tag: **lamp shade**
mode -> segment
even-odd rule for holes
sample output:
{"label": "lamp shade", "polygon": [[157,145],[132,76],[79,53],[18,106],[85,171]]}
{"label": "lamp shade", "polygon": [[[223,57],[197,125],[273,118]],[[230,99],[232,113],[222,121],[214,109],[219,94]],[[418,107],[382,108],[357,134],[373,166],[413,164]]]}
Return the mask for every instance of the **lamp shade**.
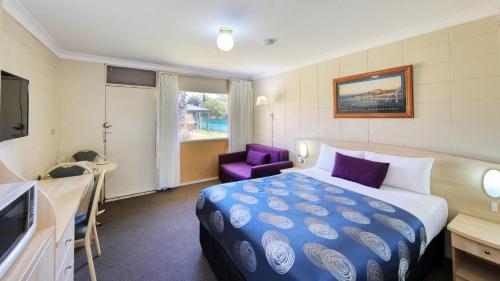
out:
{"label": "lamp shade", "polygon": [[484,174],[483,179],[483,187],[488,196],[492,197],[493,198],[500,198],[500,171],[494,169],[490,169]]}
{"label": "lamp shade", "polygon": [[229,51],[233,48],[234,44],[234,40],[232,36],[232,29],[228,28],[220,28],[219,35],[217,39],[217,45],[220,50],[225,51]]}
{"label": "lamp shade", "polygon": [[307,143],[300,143],[299,149],[299,153],[301,157],[306,158],[308,154],[308,148],[306,144]]}
{"label": "lamp shade", "polygon": [[266,105],[268,104],[267,97],[265,96],[258,96],[256,100],[256,103],[254,103],[258,106]]}

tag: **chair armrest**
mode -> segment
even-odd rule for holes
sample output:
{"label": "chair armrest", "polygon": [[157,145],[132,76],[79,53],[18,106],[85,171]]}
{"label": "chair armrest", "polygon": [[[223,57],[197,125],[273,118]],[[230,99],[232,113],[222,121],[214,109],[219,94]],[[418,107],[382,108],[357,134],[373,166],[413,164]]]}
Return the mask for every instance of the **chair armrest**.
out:
{"label": "chair armrest", "polygon": [[239,162],[246,161],[247,152],[245,151],[240,151],[242,152],[237,152],[222,154],[219,155],[219,165],[236,162]]}
{"label": "chair armrest", "polygon": [[291,161],[280,161],[282,162],[277,162],[269,164],[261,165],[252,167],[251,172],[251,178],[257,178],[269,176],[276,175],[280,173],[280,170],[289,168],[293,167],[293,162]]}

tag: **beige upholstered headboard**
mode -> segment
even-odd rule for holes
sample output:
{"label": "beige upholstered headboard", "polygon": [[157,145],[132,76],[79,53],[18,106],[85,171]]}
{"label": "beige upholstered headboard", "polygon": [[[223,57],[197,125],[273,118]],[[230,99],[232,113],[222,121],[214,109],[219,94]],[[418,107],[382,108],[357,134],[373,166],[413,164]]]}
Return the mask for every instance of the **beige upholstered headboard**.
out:
{"label": "beige upholstered headboard", "polygon": [[[440,153],[389,145],[360,142],[346,141],[323,141],[323,142],[340,148],[364,151],[371,151],[380,153],[412,157],[431,157],[435,159],[431,176],[431,193],[446,199],[448,203],[449,211],[449,221],[459,213],[461,213],[500,223],[500,213],[495,213],[489,210],[491,201],[500,202],[500,200],[488,197],[484,191],[482,185],[482,177],[487,170],[493,168],[500,170],[500,164],[487,162]],[[305,166],[312,166],[316,161],[321,141],[313,140],[297,140],[297,147],[302,141],[307,144],[309,153]]]}

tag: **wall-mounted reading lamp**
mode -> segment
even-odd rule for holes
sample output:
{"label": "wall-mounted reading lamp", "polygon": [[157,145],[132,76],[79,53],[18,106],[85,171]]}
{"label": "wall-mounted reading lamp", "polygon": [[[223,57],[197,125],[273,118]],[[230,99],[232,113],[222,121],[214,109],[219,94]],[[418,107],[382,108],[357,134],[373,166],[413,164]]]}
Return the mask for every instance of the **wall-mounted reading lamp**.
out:
{"label": "wall-mounted reading lamp", "polygon": [[299,152],[297,156],[298,160],[298,163],[303,164],[305,163],[305,159],[307,158],[308,154],[308,148],[306,144],[307,143],[301,142],[299,145]]}
{"label": "wall-mounted reading lamp", "polygon": [[500,171],[493,169],[487,170],[483,177],[483,186],[485,193],[489,196],[493,198],[500,198]]}

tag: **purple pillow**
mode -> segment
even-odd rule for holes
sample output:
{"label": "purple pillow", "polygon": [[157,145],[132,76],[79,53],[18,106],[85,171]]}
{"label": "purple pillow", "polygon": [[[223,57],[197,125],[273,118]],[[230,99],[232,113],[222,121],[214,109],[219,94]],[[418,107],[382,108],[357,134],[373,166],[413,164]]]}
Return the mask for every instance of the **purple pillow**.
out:
{"label": "purple pillow", "polygon": [[246,163],[252,166],[256,166],[266,164],[269,156],[269,154],[253,150],[249,150],[247,154],[247,156]]}
{"label": "purple pillow", "polygon": [[386,176],[390,163],[385,163],[372,161],[344,155],[337,152],[335,159],[335,164],[332,172],[332,176],[359,183],[363,185],[375,188],[380,188]]}

